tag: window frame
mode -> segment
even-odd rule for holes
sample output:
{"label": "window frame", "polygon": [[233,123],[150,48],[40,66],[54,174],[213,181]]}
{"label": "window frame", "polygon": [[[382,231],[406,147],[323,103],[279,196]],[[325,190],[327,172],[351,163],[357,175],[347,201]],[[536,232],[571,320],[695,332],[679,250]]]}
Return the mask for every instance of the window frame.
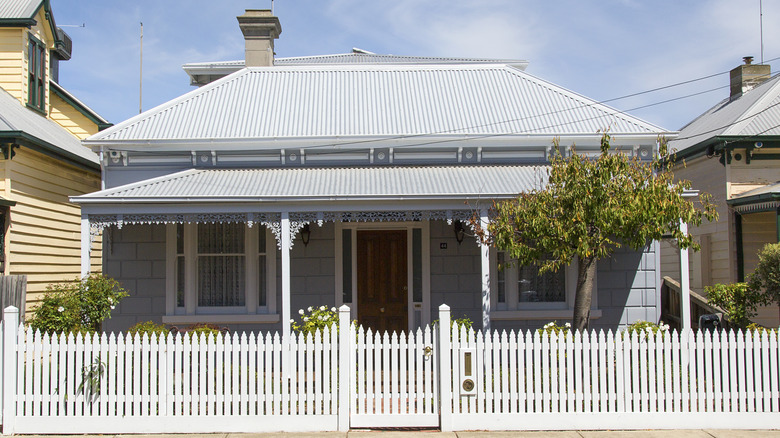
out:
{"label": "window frame", "polygon": [[[191,224],[168,224],[166,231],[166,312],[162,322],[171,323],[215,322],[279,322],[276,306],[276,250],[275,239],[268,228],[259,224],[251,227],[244,224],[244,261],[245,265],[244,294],[245,306],[198,306],[197,268],[199,257],[197,243],[197,223]],[[180,258],[184,258],[184,305],[180,306],[177,298],[178,288],[177,264]],[[183,253],[178,251],[178,226],[183,228]],[[265,257],[265,279],[260,279],[261,273],[259,267],[261,257]],[[261,283],[265,291],[265,305],[260,304],[262,300],[259,295]],[[260,248],[260,233],[264,233],[265,248]]]}
{"label": "window frame", "polygon": [[32,33],[28,33],[28,48],[27,52],[28,62],[28,93],[27,106],[41,112],[46,112],[46,47],[44,43],[37,38]]}
{"label": "window frame", "polygon": [[[544,320],[563,319],[571,319],[576,291],[577,275],[577,260],[563,268],[565,272],[564,278],[565,286],[565,300],[561,302],[519,302],[518,272],[521,267],[513,266],[504,269],[503,273],[505,289],[504,302],[499,302],[499,272],[498,267],[499,251],[491,247],[490,252],[490,278],[496,280],[491,282],[491,299],[492,319],[540,319]],[[591,317],[595,318],[600,317],[601,313],[598,309],[598,273],[594,279],[594,290],[591,308],[592,312]]]}

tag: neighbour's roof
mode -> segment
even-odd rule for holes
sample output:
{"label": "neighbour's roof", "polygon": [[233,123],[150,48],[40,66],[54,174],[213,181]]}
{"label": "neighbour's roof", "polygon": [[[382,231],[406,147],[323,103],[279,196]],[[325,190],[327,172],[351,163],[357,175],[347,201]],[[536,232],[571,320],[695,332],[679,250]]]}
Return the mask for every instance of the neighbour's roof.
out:
{"label": "neighbour's roof", "polygon": [[741,212],[755,210],[760,210],[764,207],[768,208],[775,209],[779,206],[778,201],[780,201],[780,181],[742,193],[728,200],[727,203]]}
{"label": "neighbour's roof", "polygon": [[124,202],[170,202],[303,201],[372,200],[483,199],[509,198],[542,186],[547,180],[546,166],[434,166],[327,168],[193,169],[72,198],[74,202],[83,204]]}
{"label": "neighbour's roof", "polygon": [[43,3],[43,0],[3,0],[0,4],[0,20],[29,19],[33,17]]}
{"label": "neighbour's roof", "polygon": [[710,144],[726,138],[736,139],[749,138],[756,136],[780,136],[780,75],[777,75],[734,99],[726,99],[720,102],[682,128],[677,138],[670,141],[669,146],[679,152],[690,152],[705,148]]}
{"label": "neighbour's roof", "polygon": [[0,138],[9,138],[15,141],[23,141],[31,143],[47,152],[69,159],[81,164],[94,168],[99,167],[99,161],[97,155],[82,145],[78,139],[55,122],[21,104],[17,99],[4,90],[0,89]]}
{"label": "neighbour's roof", "polygon": [[382,136],[460,135],[464,136],[543,135],[592,135],[608,127],[611,134],[658,134],[663,129],[504,64],[402,65],[357,65],[340,65],[245,68],[94,135],[85,142],[92,145],[122,142],[169,140],[203,140],[218,142],[223,140]]}

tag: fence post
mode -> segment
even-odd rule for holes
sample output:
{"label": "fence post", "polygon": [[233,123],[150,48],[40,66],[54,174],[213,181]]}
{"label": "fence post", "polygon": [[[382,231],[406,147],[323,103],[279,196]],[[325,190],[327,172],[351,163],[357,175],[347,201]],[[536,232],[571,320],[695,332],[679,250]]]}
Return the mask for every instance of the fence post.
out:
{"label": "fence post", "polygon": [[2,431],[3,435],[13,435],[15,426],[16,396],[17,361],[16,358],[17,342],[18,338],[17,334],[19,323],[19,309],[13,306],[10,306],[4,309],[3,320],[3,355],[2,359],[3,363],[3,424]]}
{"label": "fence post", "polygon": [[350,308],[345,304],[339,308],[339,329],[338,346],[339,350],[338,359],[339,380],[338,385],[338,431],[348,432],[350,425],[349,417],[350,411],[350,371],[352,367],[350,357]]}
{"label": "fence post", "polygon": [[442,432],[452,431],[452,418],[453,412],[451,364],[451,320],[450,307],[443,303],[439,308],[439,358],[440,402],[440,428]]}

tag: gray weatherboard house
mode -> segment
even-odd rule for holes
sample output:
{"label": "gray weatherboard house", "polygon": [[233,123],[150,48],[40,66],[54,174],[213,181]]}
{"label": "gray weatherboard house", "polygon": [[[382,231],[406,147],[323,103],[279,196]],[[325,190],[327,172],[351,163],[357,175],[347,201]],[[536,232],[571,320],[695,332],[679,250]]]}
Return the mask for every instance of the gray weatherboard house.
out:
{"label": "gray weatherboard house", "polygon": [[[375,329],[411,329],[431,323],[440,304],[452,306],[454,318],[467,314],[479,328],[534,328],[552,320],[571,319],[576,268],[539,277],[533,267],[496,270],[503,255],[471,238],[467,222],[474,212],[485,218],[493,200],[508,199],[543,183],[554,137],[567,147],[575,143],[579,153],[598,152],[601,128],[609,127],[615,145],[625,152],[649,158],[657,147],[658,127],[525,73],[526,61],[411,57],[374,54],[356,49],[349,54],[273,59],[273,41],[281,32],[280,22],[267,11],[249,11],[238,19],[246,40],[246,61],[185,65],[185,69],[198,89],[91,136],[84,143],[100,154],[105,190],[71,198],[82,210],[82,235],[104,240],[104,273],[118,279],[130,293],[105,324],[106,330],[120,330],[147,319],[181,326],[199,321],[226,325],[235,330],[289,330],[288,321],[303,307],[350,305],[353,318]],[[659,245],[655,242],[640,252],[625,250],[599,263],[590,327],[614,329],[640,319],[657,321],[660,315]],[[82,257],[88,261],[91,240],[83,238]]]}

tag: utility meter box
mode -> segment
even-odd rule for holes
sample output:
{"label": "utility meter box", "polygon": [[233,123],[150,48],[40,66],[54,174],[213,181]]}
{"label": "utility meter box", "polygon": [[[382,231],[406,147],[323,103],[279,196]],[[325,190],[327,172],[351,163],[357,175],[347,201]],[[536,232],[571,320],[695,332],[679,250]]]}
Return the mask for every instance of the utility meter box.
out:
{"label": "utility meter box", "polygon": [[476,357],[476,353],[474,349],[462,349],[460,352],[460,359],[459,392],[461,396],[476,395],[478,384],[476,365],[477,365]]}

